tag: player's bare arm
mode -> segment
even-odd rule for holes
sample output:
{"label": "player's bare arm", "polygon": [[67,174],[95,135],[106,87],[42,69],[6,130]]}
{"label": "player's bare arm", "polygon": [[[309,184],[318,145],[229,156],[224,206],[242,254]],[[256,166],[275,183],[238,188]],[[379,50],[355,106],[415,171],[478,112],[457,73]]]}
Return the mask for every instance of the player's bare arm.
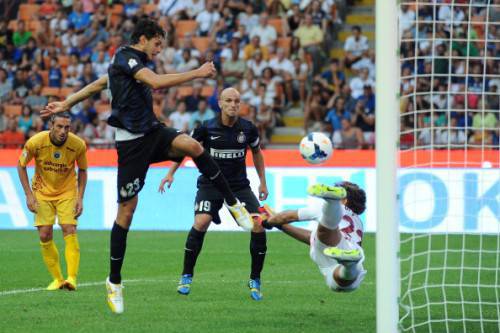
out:
{"label": "player's bare arm", "polygon": [[157,74],[148,68],[143,68],[137,72],[134,76],[134,78],[146,84],[154,89],[160,89],[178,85],[194,80],[194,79],[211,77],[216,74],[216,70],[213,62],[207,62],[201,66],[197,69],[183,73],[171,74]]}
{"label": "player's bare arm", "polygon": [[79,169],[78,172],[78,196],[75,209],[75,218],[77,218],[82,214],[83,210],[83,199],[88,177],[87,170],[83,169]]}
{"label": "player's bare arm", "polygon": [[165,191],[164,187],[166,183],[167,184],[167,188],[170,188],[174,180],[174,175],[178,168],[180,167],[181,163],[175,162],[169,169],[169,170],[166,176],[162,179],[158,189],[158,193],[159,192],[163,194]]}
{"label": "player's bare arm", "polygon": [[268,195],[268,191],[267,186],[265,174],[265,167],[264,158],[261,150],[260,147],[255,147],[257,148],[252,148],[252,156],[255,167],[260,181],[259,190],[259,200],[263,201],[267,199]]}
{"label": "player's bare arm", "polygon": [[106,88],[108,83],[108,77],[109,76],[105,75],[100,78],[94,81],[83,88],[77,92],[69,96],[63,101],[51,102],[40,112],[40,116],[44,118],[48,117],[53,114],[62,112],[67,111],[73,106],[78,103],[100,92]]}
{"label": "player's bare arm", "polygon": [[27,207],[31,212],[36,213],[38,207],[38,203],[32,191],[29,183],[29,179],[27,173],[26,167],[22,166],[18,163],[17,169],[20,181],[22,185],[26,198]]}

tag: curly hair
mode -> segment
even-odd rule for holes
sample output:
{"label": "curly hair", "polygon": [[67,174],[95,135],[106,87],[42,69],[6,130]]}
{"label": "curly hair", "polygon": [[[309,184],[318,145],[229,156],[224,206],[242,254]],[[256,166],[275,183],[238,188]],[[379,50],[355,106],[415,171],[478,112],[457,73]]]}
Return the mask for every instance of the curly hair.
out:
{"label": "curly hair", "polygon": [[361,215],[365,211],[366,207],[366,195],[365,191],[356,184],[351,182],[343,181],[336,184],[337,186],[341,186],[345,189],[347,193],[347,198],[346,196],[347,201],[345,206],[352,210],[352,211],[358,215]]}
{"label": "curly hair", "polygon": [[165,38],[165,32],[161,26],[156,22],[152,20],[147,18],[143,18],[138,21],[135,26],[131,36],[131,43],[134,44],[138,43],[141,36],[144,35],[148,41],[149,40],[155,37]]}

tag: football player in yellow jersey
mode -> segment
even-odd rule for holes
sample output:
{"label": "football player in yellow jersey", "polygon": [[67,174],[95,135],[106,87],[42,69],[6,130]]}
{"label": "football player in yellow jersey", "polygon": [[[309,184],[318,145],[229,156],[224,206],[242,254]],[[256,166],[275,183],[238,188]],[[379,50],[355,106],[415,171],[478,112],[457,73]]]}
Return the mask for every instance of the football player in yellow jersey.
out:
{"label": "football player in yellow jersey", "polygon": [[[71,118],[68,112],[52,115],[49,131],[43,131],[35,135],[26,142],[17,167],[20,180],[26,196],[26,202],[29,210],[35,214],[35,225],[38,229],[43,260],[53,278],[46,290],[55,290],[65,288],[69,290],[75,290],[77,286],[77,278],[80,256],[79,245],[76,233],[77,219],[83,211],[83,198],[87,180],[87,171],[86,146],[84,141],[70,132]],[[56,215],[63,234],[65,245],[65,255],[68,276],[66,281],[61,272],[58,250],[53,240],[53,227]],[[34,157],[35,161],[35,171],[30,189],[26,166]],[[75,160],[78,165],[78,178],[75,171]]]}

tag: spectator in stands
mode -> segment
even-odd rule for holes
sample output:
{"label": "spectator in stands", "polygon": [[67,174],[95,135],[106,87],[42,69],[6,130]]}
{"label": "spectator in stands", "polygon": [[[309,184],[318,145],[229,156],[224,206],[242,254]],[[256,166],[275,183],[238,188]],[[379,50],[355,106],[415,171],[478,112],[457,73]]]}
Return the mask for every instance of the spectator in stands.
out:
{"label": "spectator in stands", "polygon": [[186,112],[186,106],[184,101],[182,101],[178,103],[176,111],[170,114],[169,118],[172,127],[186,133],[189,131],[189,123],[191,115],[191,114]]}
{"label": "spectator in stands", "polygon": [[[107,43],[109,39],[109,34],[104,27],[101,26],[99,20],[95,17],[94,17],[90,26],[83,34],[86,43],[89,47],[93,49],[100,44],[106,46],[105,43]],[[99,51],[105,51],[105,47],[99,46]]]}
{"label": "spectator in stands", "polygon": [[19,69],[15,72],[15,77],[13,83],[13,87],[12,98],[16,100],[15,103],[22,104],[22,99],[27,96],[28,92],[32,89],[32,83],[28,79],[29,72],[29,68],[26,66]]}
{"label": "spectator in stands", "polygon": [[158,5],[158,9],[161,13],[162,15],[172,17],[170,18],[178,19],[185,16],[184,12],[186,9],[186,3],[185,1],[175,0],[160,0]]}
{"label": "spectator in stands", "polygon": [[287,14],[288,18],[287,19],[287,26],[288,24],[287,30],[293,35],[296,29],[298,29],[303,18],[303,16],[301,12],[298,4],[292,4],[291,8],[290,9]]}
{"label": "spectator in stands", "polygon": [[126,17],[131,18],[137,14],[140,8],[139,4],[135,3],[134,0],[124,0],[124,5],[123,12]]}
{"label": "spectator in stands", "polygon": [[18,128],[18,123],[16,118],[8,118],[6,128],[0,135],[0,145],[4,148],[21,148],[25,140],[25,136],[23,132]]}
{"label": "spectator in stands", "polygon": [[94,72],[97,77],[99,77],[103,76],[107,74],[108,68],[110,63],[109,62],[106,58],[108,57],[107,53],[104,51],[99,51],[98,56],[98,58],[92,63],[92,67]]}
{"label": "spectator in stands", "polygon": [[215,40],[217,44],[221,47],[225,46],[227,44],[231,41],[233,32],[232,31],[229,27],[229,26],[223,18],[217,22],[211,32],[211,36],[212,40]]}
{"label": "spectator in stands", "polygon": [[251,59],[256,51],[260,51],[262,54],[263,59],[267,61],[269,58],[269,49],[266,47],[261,45],[260,40],[260,36],[256,35],[255,35],[251,38],[250,44],[246,45],[243,52],[244,52],[244,60],[246,60],[247,61]]}
{"label": "spectator in stands", "polygon": [[[306,83],[308,76],[309,71],[307,63],[303,62],[296,56],[293,60],[294,70],[292,74],[292,79],[293,95],[298,96],[298,100],[302,103],[306,100]],[[296,100],[296,98],[293,99]]]}
{"label": "spectator in stands", "polygon": [[97,77],[93,71],[92,64],[93,63],[87,62],[84,66],[83,72],[79,79],[81,85],[84,86],[88,85],[89,84],[97,79]]}
{"label": "spectator in stands", "polygon": [[457,126],[457,118],[450,118],[450,122],[449,126],[445,129],[438,132],[436,136],[437,144],[447,147],[452,148],[463,148],[463,146],[467,141],[467,137],[466,133],[464,129]]}
{"label": "spectator in stands", "polygon": [[258,85],[256,94],[255,95],[250,101],[249,99],[249,104],[255,106],[258,114],[258,111],[261,105],[265,104],[270,105],[272,105],[273,101],[273,97],[268,95],[267,91],[267,87],[265,83],[261,82]]}
{"label": "spectator in stands", "polygon": [[341,130],[333,132],[333,141],[334,148],[341,149],[362,149],[364,141],[362,132],[359,128],[352,126],[350,120],[346,118],[342,118],[341,123]]}
{"label": "spectator in stands", "polygon": [[469,145],[479,149],[492,147],[494,142],[494,138],[493,131],[481,130],[474,130],[472,134],[469,139]]}
{"label": "spectator in stands", "polygon": [[0,104],[6,102],[11,96],[12,90],[13,90],[11,81],[9,80],[8,79],[8,74],[6,70],[4,68],[0,67]]}
{"label": "spectator in stands", "polygon": [[69,14],[68,19],[69,23],[74,26],[77,32],[84,32],[84,31],[90,24],[91,23],[90,18],[90,14],[83,11],[83,6],[81,2],[82,1],[76,0],[73,4],[73,11]]}
{"label": "spectator in stands", "polygon": [[[217,3],[211,1],[214,0],[206,0],[206,5],[205,10],[198,14],[196,18],[197,25],[197,31],[199,36],[209,36],[209,35],[215,24],[215,23],[221,19],[220,13],[216,11],[217,7]],[[177,1],[173,0],[171,1]]]}
{"label": "spectator in stands", "polygon": [[327,13],[321,8],[321,4],[319,0],[313,0],[309,6],[310,6],[310,10],[309,11],[311,15],[313,20],[313,24],[317,25],[322,31],[326,31],[328,30],[328,26]]}
{"label": "spectator in stands", "polygon": [[330,62],[329,68],[321,74],[321,76],[318,75],[315,79],[323,85],[323,88],[327,89],[331,91],[340,91],[342,85],[345,81],[345,75],[343,70],[341,70],[338,59],[334,58]]}
{"label": "spectator in stands", "polygon": [[20,20],[18,21],[17,22],[17,28],[12,37],[14,46],[17,48],[23,49],[27,44],[29,39],[33,36],[32,35],[31,31],[26,31],[25,21]]}
{"label": "spectator in stands", "polygon": [[237,17],[239,22],[239,24],[244,26],[246,31],[252,31],[253,27],[257,26],[259,22],[259,17],[258,15],[254,13],[254,8],[252,4],[248,2],[245,6],[245,10],[240,12]]}
{"label": "spectator in stands", "polygon": [[191,33],[186,33],[179,46],[176,52],[175,53],[174,60],[174,64],[176,61],[180,61],[180,58],[182,58],[182,54],[184,49],[189,49],[192,57],[198,59],[199,59],[201,55],[200,51],[196,48],[193,42],[193,37]]}
{"label": "spectator in stands", "polygon": [[309,127],[311,119],[313,122],[313,129],[318,131],[322,120],[324,119],[326,111],[326,106],[327,102],[323,98],[322,90],[323,90],[321,83],[314,81],[311,90],[308,95],[304,105],[304,129],[306,133],[309,132]]}
{"label": "spectator in stands", "polygon": [[400,33],[401,37],[405,32],[410,31],[412,32],[412,37],[414,36],[413,27],[414,29],[415,21],[415,17],[416,19],[415,13],[410,7],[408,4],[404,4],[400,6],[399,19],[400,25],[399,23]]}
{"label": "spectator in stands", "polygon": [[319,73],[322,67],[324,57],[321,45],[322,45],[323,41],[323,33],[319,27],[313,24],[312,17],[309,13],[305,15],[304,23],[294,32],[294,36],[298,37],[301,45],[305,52],[311,55],[313,67],[313,73],[314,75]]}
{"label": "spectator in stands", "polygon": [[26,105],[26,104],[22,106],[22,109],[20,117],[18,119],[18,129],[19,129],[26,135],[28,131],[32,126],[34,122],[34,117],[32,108],[28,105]]}
{"label": "spectator in stands", "polygon": [[373,49],[369,49],[368,51],[363,53],[362,58],[351,66],[352,71],[359,71],[364,68],[368,69],[369,75],[367,76],[373,80],[375,80],[375,52]]}
{"label": "spectator in stands", "polygon": [[205,100],[204,98],[199,100],[198,108],[191,116],[189,122],[189,130],[191,130],[199,126],[205,121],[215,117],[215,114],[213,110],[209,108],[206,99]]}
{"label": "spectator in stands", "polygon": [[60,88],[62,85],[62,78],[63,80],[61,68],[59,64],[58,58],[54,57],[52,57],[50,63],[50,67],[48,77],[48,86],[51,87],[55,87]]}
{"label": "spectator in stands", "polygon": [[291,60],[287,58],[286,59],[285,50],[281,48],[278,48],[276,54],[278,55],[269,62],[269,67],[280,77],[282,82],[284,83],[284,87],[287,100],[290,104],[293,100],[293,92],[292,79],[295,68]]}
{"label": "spectator in stands", "polygon": [[249,33],[251,39],[254,36],[259,36],[261,45],[268,47],[268,48],[273,46],[277,39],[277,34],[276,29],[272,26],[268,24],[268,13],[264,12],[260,14],[259,20],[259,24],[253,27],[249,30],[250,34]]}
{"label": "spectator in stands", "polygon": [[268,62],[267,61],[263,59],[263,54],[260,50],[256,50],[253,54],[252,59],[248,60],[246,64],[247,68],[251,69],[255,76],[255,77],[260,78],[264,69],[269,66]]}
{"label": "spectator in stands", "polygon": [[264,146],[268,144],[272,133],[272,131],[275,125],[275,117],[274,113],[269,105],[263,103],[257,108],[257,112],[255,118],[255,123],[258,130],[261,141],[261,145]]}
{"label": "spectator in stands", "polygon": [[55,0],[45,0],[40,6],[38,10],[38,15],[42,18],[50,19],[55,16],[56,13],[59,6],[58,5]]}
{"label": "spectator in stands", "polygon": [[77,121],[81,122],[82,126],[82,131],[86,125],[91,122],[93,118],[97,116],[97,112],[94,106],[94,99],[86,99],[71,109],[72,121]]}
{"label": "spectator in stands", "polygon": [[197,59],[191,56],[191,52],[190,49],[186,48],[182,51],[182,57],[175,63],[175,67],[176,71],[180,73],[189,71],[199,67],[199,63]]}
{"label": "spectator in stands", "polygon": [[258,84],[258,80],[255,77],[252,70],[247,68],[246,73],[245,71],[244,79],[240,81],[239,88],[241,99],[243,102],[247,103],[257,95]]}
{"label": "spectator in stands", "polygon": [[369,48],[368,39],[366,36],[362,35],[362,31],[360,26],[354,26],[352,29],[352,35],[347,38],[344,45],[346,65],[349,69],[351,65],[355,63],[361,59],[364,52],[368,51]]}
{"label": "spectator in stands", "polygon": [[186,0],[186,7],[185,12],[186,14],[188,19],[193,20],[205,9],[205,0]]}
{"label": "spectator in stands", "polygon": [[225,60],[222,65],[222,75],[224,82],[224,86],[233,86],[237,85],[239,81],[243,79],[246,68],[246,64],[244,60],[239,57],[239,44],[233,44],[232,47],[231,58]]}
{"label": "spectator in stands", "polygon": [[40,83],[36,83],[30,91],[28,96],[25,100],[25,104],[31,108],[34,111],[38,113],[41,110],[47,105],[48,100],[46,96],[42,96],[41,94],[42,86]]}
{"label": "spectator in stands", "polygon": [[375,144],[375,108],[372,109],[366,106],[363,100],[359,99],[356,104],[356,106],[352,115],[351,122],[353,125],[361,130],[363,134],[364,142],[368,148],[373,149]]}
{"label": "spectator in stands", "polygon": [[[280,105],[284,104],[283,97],[281,93],[283,89],[281,84],[283,80],[280,76],[276,75],[271,67],[264,68],[260,82],[266,84],[266,96],[274,101],[275,98],[279,98]],[[267,105],[273,105],[272,104]]]}
{"label": "spectator in stands", "polygon": [[109,115],[107,114],[99,114],[97,118],[98,118],[98,123],[96,128],[96,132],[97,136],[90,144],[97,144],[103,148],[112,148],[114,141],[115,129],[107,124],[107,119]]}
{"label": "spectator in stands", "polygon": [[332,133],[342,130],[342,119],[346,119],[350,122],[352,117],[350,112],[345,109],[345,100],[341,97],[337,97],[334,108],[328,111],[325,119],[326,125],[326,129]]}
{"label": "spectator in stands", "polygon": [[186,105],[186,110],[191,113],[195,112],[198,109],[199,101],[204,98],[202,95],[203,84],[200,82],[194,82],[192,87],[193,87],[192,93],[189,95],[185,97],[184,101]]}
{"label": "spectator in stands", "polygon": [[364,68],[360,70],[359,76],[357,76],[351,79],[350,84],[351,93],[352,97],[356,99],[360,97],[363,93],[364,89],[365,86],[369,86],[373,87],[375,86],[375,82],[370,78],[369,79],[369,74],[368,69]]}
{"label": "spectator in stands", "polygon": [[66,15],[62,9],[59,9],[56,13],[54,19],[53,17],[50,21],[50,28],[54,35],[56,36],[60,36],[64,34],[67,30],[69,26],[69,22],[66,16]]}
{"label": "spectator in stands", "polygon": [[483,108],[483,104],[481,98],[479,101],[478,110],[479,112],[475,112],[472,121],[472,129],[477,130],[492,130],[490,131],[498,130],[498,108],[496,113],[492,112],[488,112],[487,110],[492,110],[486,102]]}

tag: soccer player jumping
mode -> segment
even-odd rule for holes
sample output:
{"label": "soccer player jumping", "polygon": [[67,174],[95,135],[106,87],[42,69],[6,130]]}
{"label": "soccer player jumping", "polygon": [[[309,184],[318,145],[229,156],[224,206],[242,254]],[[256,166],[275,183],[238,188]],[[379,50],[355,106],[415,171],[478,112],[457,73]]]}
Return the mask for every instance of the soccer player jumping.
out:
{"label": "soccer player jumping", "polygon": [[[74,134],[69,133],[71,122],[70,114],[66,112],[53,115],[50,122],[50,130],[41,132],[35,135],[26,142],[19,160],[17,170],[26,198],[28,209],[35,214],[35,225],[38,229],[43,260],[53,279],[46,290],[56,290],[64,288],[74,291],[77,287],[77,276],[80,258],[80,249],[76,232],[77,220],[83,210],[83,200],[87,179],[87,163],[85,142]],[[61,270],[58,251],[53,240],[53,227],[56,215],[62,231],[65,243],[65,255],[68,278],[64,279]],[[34,157],[35,161],[35,171],[32,181],[32,190],[30,186],[26,166]],[[78,177],[75,172],[75,160],[78,166]]]}
{"label": "soccer player jumping", "polygon": [[249,231],[253,226],[252,219],[244,207],[235,197],[218,166],[197,140],[172,128],[166,127],[159,122],[153,111],[151,88],[156,89],[171,87],[199,78],[211,77],[217,73],[212,62],[205,63],[198,69],[183,73],[157,75],[145,65],[160,52],[165,33],[155,20],[143,19],[137,23],[131,36],[132,45],[120,48],[114,56],[108,70],[108,75],[100,78],[69,97],[65,101],[51,103],[41,112],[42,116],[67,110],[77,103],[103,90],[109,85],[112,97],[112,113],[108,120],[109,125],[116,127],[116,147],[118,155],[118,174],[117,185],[119,205],[116,220],[111,231],[110,262],[110,273],[106,281],[108,293],[108,304],[113,312],[121,314],[124,310],[121,279],[121,269],[125,254],[127,235],[138,200],[137,196],[144,184],[146,174],[150,164],[167,160],[180,161],[186,156],[191,157],[201,173],[209,179],[223,196],[226,205],[238,224]]}
{"label": "soccer player jumping", "polygon": [[[287,234],[296,239],[310,245],[310,257],[317,265],[325,280],[328,287],[334,291],[353,291],[359,287],[367,271],[363,268],[364,254],[361,244],[363,234],[362,223],[359,217],[364,211],[366,206],[366,196],[364,191],[355,184],[345,181],[332,186],[321,184],[312,185],[308,189],[309,195],[320,198],[315,204],[296,210],[290,210],[275,214],[268,209],[263,220],[262,225],[267,228],[277,227]],[[306,229],[296,227],[288,224],[295,221],[309,221],[311,220],[318,221],[318,226],[312,232]]]}

